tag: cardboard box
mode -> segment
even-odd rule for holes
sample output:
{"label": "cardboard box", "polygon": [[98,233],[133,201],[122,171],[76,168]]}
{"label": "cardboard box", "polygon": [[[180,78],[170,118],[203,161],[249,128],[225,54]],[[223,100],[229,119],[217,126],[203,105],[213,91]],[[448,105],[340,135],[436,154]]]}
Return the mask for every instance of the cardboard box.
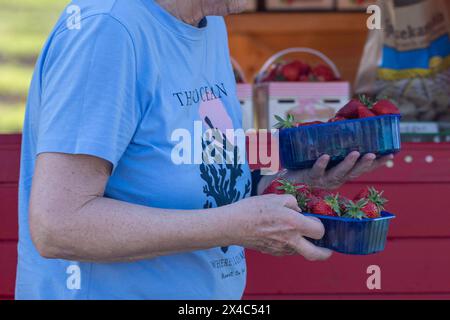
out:
{"label": "cardboard box", "polygon": [[242,84],[237,84],[237,95],[240,102],[242,108],[243,122],[243,129],[246,130],[255,128],[255,124],[253,104],[253,88],[252,84],[244,83]]}
{"label": "cardboard box", "polygon": [[331,82],[274,82],[257,84],[254,89],[254,104],[257,115],[257,127],[261,129],[271,129],[276,123],[275,114],[285,118],[288,113],[294,115],[297,121],[305,122],[318,120],[321,121],[326,121],[333,117],[337,111],[345,105],[350,100],[350,83],[343,81]]}
{"label": "cardboard box", "polygon": [[237,84],[237,96],[241,105],[242,109],[243,123],[243,129],[246,130],[255,128],[254,119],[253,96],[253,85],[248,82],[245,74],[242,68],[238,62],[232,57],[231,60]]}

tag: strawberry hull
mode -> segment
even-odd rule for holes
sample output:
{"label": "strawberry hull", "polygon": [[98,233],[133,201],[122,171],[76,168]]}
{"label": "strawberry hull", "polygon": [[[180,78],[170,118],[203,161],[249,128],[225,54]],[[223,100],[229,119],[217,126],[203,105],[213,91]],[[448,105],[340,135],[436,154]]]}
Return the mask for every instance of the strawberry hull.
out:
{"label": "strawberry hull", "polygon": [[385,115],[361,119],[348,120],[280,130],[279,137],[281,164],[283,168],[294,170],[311,168],[320,156],[327,154],[331,156],[330,167],[334,166],[344,160],[347,155],[353,151],[357,151],[362,154],[373,153],[380,157],[385,155],[398,153],[401,149],[400,130],[400,115]]}
{"label": "strawberry hull", "polygon": [[380,218],[372,219],[364,219],[360,220],[351,218],[333,217],[311,214],[304,214],[308,216],[319,218],[322,222],[325,228],[325,236],[320,240],[308,239],[317,246],[324,247],[337,252],[345,254],[358,255],[366,255],[378,253],[384,250],[387,238],[390,222],[395,216],[387,212],[382,212]]}

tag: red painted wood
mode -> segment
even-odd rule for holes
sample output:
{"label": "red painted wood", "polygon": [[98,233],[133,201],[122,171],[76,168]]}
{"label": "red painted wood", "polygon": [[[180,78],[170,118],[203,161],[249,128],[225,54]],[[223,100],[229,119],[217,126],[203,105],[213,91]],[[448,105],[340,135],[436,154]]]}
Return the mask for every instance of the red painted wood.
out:
{"label": "red painted wood", "polygon": [[[450,143],[434,144],[418,144],[410,143],[403,146],[402,151],[395,158],[393,162],[394,166],[391,168],[384,167],[379,170],[363,176],[358,180],[361,182],[378,182],[387,183],[391,182],[404,183],[450,183]],[[410,160],[410,162],[405,161]]]}
{"label": "red painted wood", "polygon": [[328,262],[308,262],[300,257],[290,257],[276,258],[251,251],[248,252],[248,262],[249,266],[248,277],[247,295],[265,294],[270,295],[303,295],[328,294],[334,296],[342,294],[367,295],[373,293],[366,286],[367,276],[367,267],[371,265],[377,265],[381,267],[382,281],[382,289],[376,292],[380,294],[400,293],[417,294],[425,293],[442,294],[450,294],[450,257],[447,253],[450,247],[450,239],[407,239],[403,240],[394,240],[389,242],[385,251],[377,255],[361,256],[354,256],[335,254]]}
{"label": "red painted wood", "polygon": [[[384,190],[390,200],[388,210],[398,215],[391,225],[390,237],[395,237],[389,243],[386,251],[378,255],[363,257],[344,256],[336,254],[328,263],[309,263],[298,257],[275,258],[252,252],[248,252],[249,274],[246,298],[264,299],[269,298],[300,299],[363,299],[367,298],[386,299],[450,298],[450,258],[445,254],[450,246],[450,231],[450,217],[447,200],[444,196],[450,194],[450,144],[405,144],[402,153],[397,156],[392,169],[384,168],[344,187],[342,192],[352,195],[365,185],[373,185]],[[16,185],[19,173],[20,135],[4,136],[0,134],[0,299],[13,298],[16,262],[16,246],[14,242],[6,242],[1,239],[17,239],[17,200]],[[370,292],[365,286],[366,276],[365,269],[369,264],[379,264],[382,268],[382,292]],[[405,156],[412,156],[413,162],[408,164],[404,160]],[[433,163],[427,163],[424,158],[431,155],[433,159]]]}
{"label": "red painted wood", "polygon": [[17,246],[15,242],[0,242],[0,296],[8,296],[10,297],[14,295],[15,279],[16,272],[17,254]]}
{"label": "red painted wood", "polygon": [[0,134],[0,145],[20,145],[22,137],[20,134]]}
{"label": "red painted wood", "polygon": [[1,219],[0,228],[0,240],[17,240],[18,227],[17,214],[18,210],[17,191],[17,185],[0,184],[0,215]]}
{"label": "red painted wood", "polygon": [[0,183],[12,183],[17,182],[19,177],[20,159],[20,141],[21,135],[0,135]]}
{"label": "red painted wood", "polygon": [[371,294],[345,295],[330,295],[326,294],[308,295],[245,295],[242,300],[450,300],[450,294],[436,294],[432,293],[424,294],[409,294],[405,293],[391,294],[380,294],[375,293]]}
{"label": "red painted wood", "polygon": [[[410,183],[406,184],[398,183],[377,183],[373,184],[377,189],[385,191],[385,195],[389,200],[386,206],[388,211],[396,214],[397,218],[392,221],[389,236],[394,237],[450,237],[450,203],[446,198],[450,193],[450,183],[446,184],[428,184]],[[354,183],[345,185],[340,191],[343,194],[352,197],[367,184],[363,183]]]}

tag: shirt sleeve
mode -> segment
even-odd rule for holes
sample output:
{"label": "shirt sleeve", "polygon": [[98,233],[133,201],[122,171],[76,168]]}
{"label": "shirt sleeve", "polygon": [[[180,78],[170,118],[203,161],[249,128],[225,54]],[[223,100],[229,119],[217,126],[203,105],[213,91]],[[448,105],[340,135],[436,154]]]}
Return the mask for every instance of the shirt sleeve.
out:
{"label": "shirt sleeve", "polygon": [[52,152],[92,155],[109,161],[115,168],[130,142],[138,125],[141,114],[137,102],[136,55],[132,38],[125,27],[113,17],[102,14],[82,19],[80,30],[71,30],[65,29],[54,35],[42,71],[41,106],[37,128],[37,153]]}

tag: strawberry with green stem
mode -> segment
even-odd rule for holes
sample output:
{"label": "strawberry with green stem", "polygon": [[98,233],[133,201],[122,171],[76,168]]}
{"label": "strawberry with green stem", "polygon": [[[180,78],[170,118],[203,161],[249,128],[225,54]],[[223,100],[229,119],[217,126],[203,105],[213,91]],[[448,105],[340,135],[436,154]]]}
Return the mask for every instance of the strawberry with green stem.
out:
{"label": "strawberry with green stem", "polygon": [[314,125],[318,124],[322,124],[324,123],[320,121],[302,122],[304,123],[298,122],[296,122],[294,116],[290,114],[288,114],[286,120],[281,117],[277,115],[275,115],[275,119],[279,122],[275,124],[274,128],[279,129],[285,129],[298,127]]}
{"label": "strawberry with green stem", "polygon": [[379,212],[385,210],[385,204],[389,201],[383,197],[383,195],[384,191],[379,192],[373,187],[367,187],[360,191],[354,198],[354,200],[358,200],[365,199],[374,204],[378,208]]}
{"label": "strawberry with green stem", "polygon": [[374,202],[368,201],[366,205],[361,208],[362,212],[365,214],[366,218],[371,219],[379,218],[380,216],[380,212],[379,208],[373,203]]}
{"label": "strawberry with green stem", "polygon": [[373,105],[372,110],[376,115],[388,115],[392,114],[392,115],[396,114],[400,114],[400,111],[394,103],[387,99],[383,99],[378,101]]}
{"label": "strawberry with green stem", "polygon": [[363,208],[367,205],[368,201],[366,199],[362,199],[356,202],[351,200],[350,199],[346,207],[346,212],[344,216],[344,217],[362,220],[363,218],[367,218],[366,214],[363,210]]}
{"label": "strawberry with green stem", "polygon": [[339,216],[341,215],[341,211],[339,203],[339,195],[337,194],[335,195],[329,195],[322,198],[317,197],[313,198],[309,207],[311,209],[312,213],[320,215],[329,216]]}
{"label": "strawberry with green stem", "polygon": [[275,115],[275,119],[279,122],[276,124],[275,124],[274,128],[279,129],[293,128],[296,127],[295,123],[295,119],[293,115],[292,114],[288,114],[286,119],[284,119],[281,117],[277,115]]}

